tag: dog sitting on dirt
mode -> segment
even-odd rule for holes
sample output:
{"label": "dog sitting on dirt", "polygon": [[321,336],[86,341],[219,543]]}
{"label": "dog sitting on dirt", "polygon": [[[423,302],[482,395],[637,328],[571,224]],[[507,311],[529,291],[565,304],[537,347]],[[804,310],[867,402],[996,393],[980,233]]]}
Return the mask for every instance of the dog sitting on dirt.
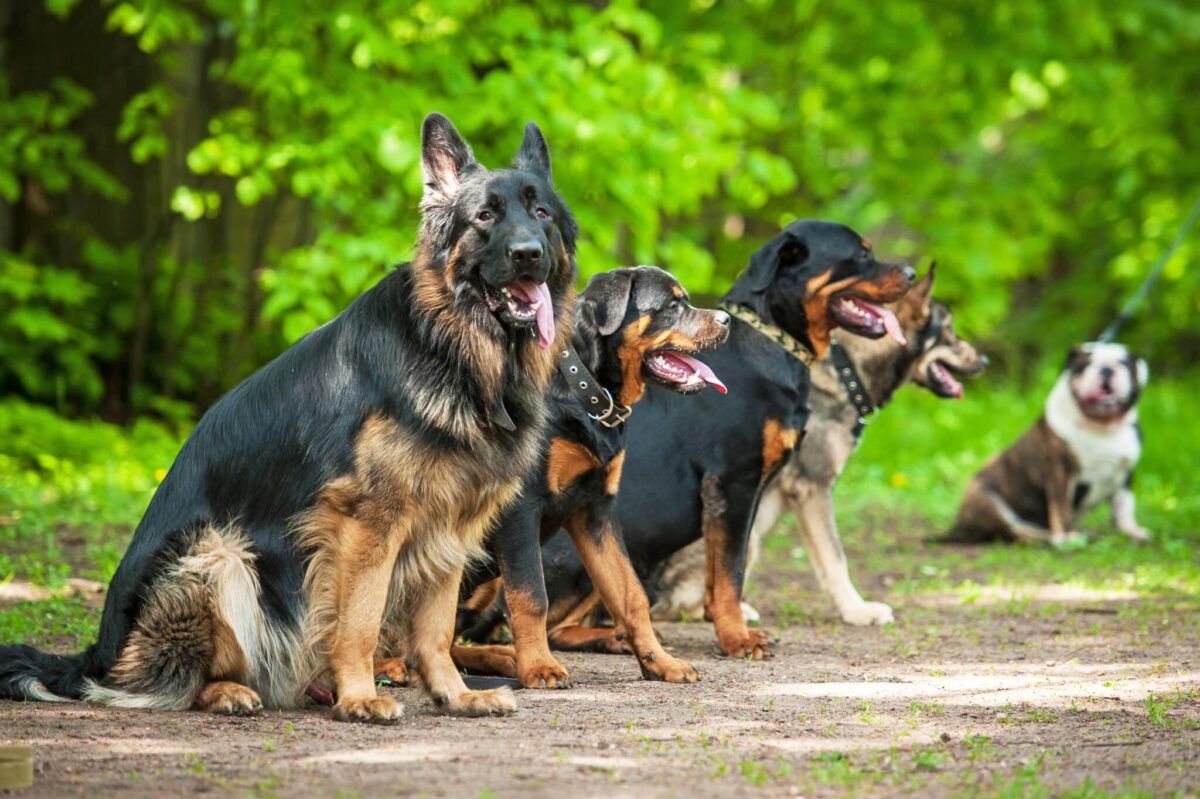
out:
{"label": "dog sitting on dirt", "polygon": [[[728,342],[705,358],[730,389],[727,398],[708,392],[685,398],[669,392],[649,392],[628,424],[627,453],[621,483],[619,515],[627,551],[644,582],[673,554],[702,536],[705,547],[705,611],[715,626],[721,651],[733,657],[770,657],[770,633],[747,627],[741,606],[745,554],[758,495],[798,444],[806,422],[811,364],[826,355],[834,328],[871,338],[902,337],[896,315],[881,304],[898,300],[912,285],[914,269],[877,260],[871,246],[847,226],[822,221],[797,221],[762,246],[722,301],[733,317]],[[559,534],[542,549],[550,606],[562,605],[595,624],[603,611],[592,599],[594,588],[569,541]]]}
{"label": "dog sitting on dirt", "polygon": [[[934,275],[933,268],[894,307],[907,345],[900,346],[890,339],[873,340],[857,336],[842,336],[832,343],[830,356],[813,365],[808,419],[802,444],[760,496],[751,534],[747,560],[747,575],[759,556],[763,539],[786,509],[791,508],[820,584],[832,597],[844,622],[855,625],[886,624],[894,620],[892,609],[884,603],[864,601],[851,580],[836,524],[833,491],[848,460],[855,452],[869,416],[887,405],[895,391],[911,381],[942,398],[961,399],[964,389],[956,376],[976,376],[988,362],[970,343],[958,337],[949,308],[932,298]],[[703,542],[695,542],[669,559],[657,584],[654,619],[699,618],[704,611],[705,552]],[[743,608],[749,620],[758,621],[758,612],[744,603]]]}
{"label": "dog sitting on dirt", "polygon": [[943,542],[978,543],[1000,540],[1067,544],[1084,537],[1073,528],[1077,519],[1102,503],[1110,502],[1115,526],[1132,539],[1146,541],[1150,534],[1136,522],[1132,480],[1141,449],[1141,433],[1135,406],[1148,380],[1148,365],[1119,344],[1090,342],[1072,348],[1064,369],[1047,398],[1042,417],[1009,448],[986,464],[970,483],[955,522]]}
{"label": "dog sitting on dirt", "polygon": [[[514,647],[455,646],[455,662],[475,673],[516,677],[525,687],[567,687],[569,674],[551,653],[550,644],[558,649],[632,651],[646,679],[695,683],[695,669],[664,651],[651,625],[648,598],[624,548],[617,515],[618,491],[625,455],[627,421],[650,385],[682,395],[695,394],[710,385],[723,394],[725,387],[711,369],[694,356],[721,345],[729,335],[729,313],[693,308],[678,280],[659,268],[617,269],[594,277],[577,301],[572,347],[560,353],[559,369],[549,388],[550,419],[541,462],[528,476],[520,499],[503,513],[488,544],[495,557],[494,567],[470,571],[464,581],[459,615],[460,629],[468,639],[484,635],[506,613],[515,643]],[[541,542],[565,527],[596,590],[582,605],[548,604],[540,554]],[[583,620],[602,601],[622,632],[586,627]],[[497,601],[502,582],[503,601]]]}
{"label": "dog sitting on dirt", "polygon": [[423,217],[415,260],[386,276],[332,321],[309,334],[226,395],[203,416],[156,493],[110,586],[97,643],[78,655],[57,657],[23,646],[0,647],[0,696],[13,699],[79,698],[109,705],[244,714],[297,704],[314,684],[333,684],[336,719],[388,723],[402,714],[394,698],[377,695],[372,664],[382,627],[402,630],[411,672],[444,712],[465,715],[503,714],[516,708],[510,690],[468,691],[450,656],[460,576],[501,509],[514,499],[538,456],[546,417],[545,390],[571,329],[576,223],[551,183],[549,154],[542,133],[531,122],[511,169],[487,171],[447,119],[432,113],[422,127]]}

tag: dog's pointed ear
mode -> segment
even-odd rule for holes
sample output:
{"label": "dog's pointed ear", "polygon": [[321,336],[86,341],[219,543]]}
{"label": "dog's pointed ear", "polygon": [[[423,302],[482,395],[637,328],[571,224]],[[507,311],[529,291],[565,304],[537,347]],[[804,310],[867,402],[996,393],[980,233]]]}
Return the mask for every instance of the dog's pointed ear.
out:
{"label": "dog's pointed ear", "polygon": [[550,157],[547,144],[543,135],[536,123],[530,121],[526,125],[522,144],[512,163],[512,168],[537,174],[549,183],[552,183]]}
{"label": "dog's pointed ear", "polygon": [[921,304],[927,308],[932,300],[934,281],[935,283],[936,261],[931,264],[929,271],[913,285],[910,291],[914,298],[919,300]]}
{"label": "dog's pointed ear", "polygon": [[582,304],[590,308],[598,333],[603,336],[612,335],[620,326],[626,314],[632,293],[634,271],[627,269],[620,269],[599,274],[592,278],[580,298]]}
{"label": "dog's pointed ear", "polygon": [[425,191],[424,195],[425,201],[443,204],[452,202],[460,187],[463,174],[477,165],[471,149],[448,118],[434,111],[425,118],[422,128],[422,167]]}
{"label": "dog's pointed ear", "polygon": [[783,267],[803,260],[808,257],[808,250],[802,241],[786,230],[767,242],[753,254],[746,272],[752,291],[760,292],[766,289],[774,280],[779,270]]}

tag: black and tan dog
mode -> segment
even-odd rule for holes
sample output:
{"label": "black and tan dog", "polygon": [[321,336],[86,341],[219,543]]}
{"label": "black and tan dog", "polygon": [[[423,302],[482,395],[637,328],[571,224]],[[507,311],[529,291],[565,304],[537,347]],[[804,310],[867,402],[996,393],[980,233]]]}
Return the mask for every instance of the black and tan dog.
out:
{"label": "black and tan dog", "polygon": [[[896,390],[911,382],[942,398],[961,399],[964,388],[954,375],[976,375],[986,366],[986,358],[956,334],[950,309],[932,298],[933,269],[893,306],[908,345],[900,346],[890,339],[873,340],[857,336],[843,336],[834,342],[831,356],[813,365],[808,418],[802,447],[795,451],[761,496],[755,516],[747,560],[747,574],[758,557],[763,539],[787,508],[793,512],[820,584],[832,597],[844,622],[855,625],[884,624],[893,621],[893,610],[885,603],[864,601],[851,580],[836,523],[833,492],[842,471],[857,448],[867,417],[887,404]],[[698,618],[704,610],[704,542],[696,542],[670,558],[656,586],[655,619]],[[757,621],[758,613],[743,603],[748,618]]]}
{"label": "black and tan dog", "polygon": [[479,548],[496,514],[514,497],[537,457],[546,414],[544,392],[561,349],[569,340],[576,224],[551,184],[548,150],[540,131],[531,123],[511,169],[487,171],[448,121],[435,113],[422,127],[423,221],[415,260],[388,275],[331,322],[314,331],[226,395],[202,418],[155,495],[110,586],[98,642],[79,655],[56,657],[20,645],[0,648],[0,696],[17,699],[81,698],[115,706],[205,710],[236,714],[295,704],[312,682],[333,682],[336,719],[390,723],[402,712],[393,698],[377,696],[372,665],[382,626],[403,630],[411,671],[444,711],[468,715],[509,712],[514,706],[510,691],[469,692],[449,656],[460,573]]}
{"label": "black and tan dog", "polygon": [[[463,585],[460,626],[469,638],[477,627],[481,633],[497,620],[497,576],[502,577],[503,601],[515,644],[515,660],[510,647],[454,647],[455,661],[474,672],[516,677],[526,687],[566,687],[569,673],[551,654],[549,643],[560,649],[591,650],[604,647],[634,652],[645,678],[679,682],[697,681],[695,669],[664,651],[651,625],[648,598],[626,554],[617,518],[618,488],[625,456],[626,421],[650,385],[681,394],[695,394],[710,385],[722,393],[726,389],[711,369],[693,356],[722,344],[729,333],[729,313],[692,308],[679,281],[658,268],[619,269],[596,276],[577,300],[573,350],[563,350],[558,374],[551,381],[549,393],[550,417],[542,460],[527,479],[521,498],[503,513],[488,546],[496,556],[494,567],[469,574]],[[547,603],[540,553],[541,542],[565,527],[596,589],[584,608],[603,602],[624,633],[618,640],[611,628],[593,630],[582,623],[587,611]]]}
{"label": "black and tan dog", "polygon": [[1075,520],[1103,502],[1110,502],[1115,524],[1121,532],[1137,540],[1146,540],[1150,534],[1136,522],[1132,478],[1141,450],[1141,434],[1135,406],[1148,379],[1148,365],[1119,344],[1094,342],[1072,348],[1064,369],[1046,401],[1043,414],[1021,438],[982,468],[969,485],[953,528],[941,541],[975,543],[997,540],[1045,542],[1061,546],[1083,536],[1074,530]]}
{"label": "black and tan dog", "polygon": [[[732,656],[769,657],[771,634],[747,626],[740,603],[746,550],[758,495],[797,445],[806,422],[811,363],[826,355],[834,328],[869,337],[902,337],[894,312],[879,305],[900,298],[912,285],[914,269],[877,260],[870,245],[848,227],[817,220],[794,222],[758,250],[723,301],[734,317],[727,343],[705,358],[728,386],[729,397],[714,397],[709,391],[690,399],[663,392],[650,392],[630,421],[619,511],[627,551],[644,581],[675,553],[702,536],[705,548],[705,611],[715,624],[721,651]],[[567,607],[566,616],[597,616],[602,610],[591,603],[592,585],[568,541],[557,535],[542,550],[551,607]]]}

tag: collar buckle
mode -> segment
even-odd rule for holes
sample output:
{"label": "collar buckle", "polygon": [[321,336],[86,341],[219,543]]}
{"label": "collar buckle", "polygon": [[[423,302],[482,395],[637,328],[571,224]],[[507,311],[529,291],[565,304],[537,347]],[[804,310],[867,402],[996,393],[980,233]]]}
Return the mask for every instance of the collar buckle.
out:
{"label": "collar buckle", "polygon": [[599,387],[608,402],[608,407],[600,414],[587,413],[588,417],[608,428],[614,428],[625,422],[632,413],[632,407],[618,405],[607,388]]}

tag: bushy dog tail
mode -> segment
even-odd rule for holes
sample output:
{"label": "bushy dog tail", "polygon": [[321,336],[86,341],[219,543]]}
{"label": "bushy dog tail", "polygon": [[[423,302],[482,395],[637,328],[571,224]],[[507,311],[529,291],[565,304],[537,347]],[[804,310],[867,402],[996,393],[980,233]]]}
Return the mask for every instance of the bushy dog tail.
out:
{"label": "bushy dog tail", "polygon": [[81,699],[86,686],[95,667],[94,646],[78,654],[62,656],[45,653],[26,645],[0,646],[0,698],[22,701],[26,700],[45,701],[65,701]]}

